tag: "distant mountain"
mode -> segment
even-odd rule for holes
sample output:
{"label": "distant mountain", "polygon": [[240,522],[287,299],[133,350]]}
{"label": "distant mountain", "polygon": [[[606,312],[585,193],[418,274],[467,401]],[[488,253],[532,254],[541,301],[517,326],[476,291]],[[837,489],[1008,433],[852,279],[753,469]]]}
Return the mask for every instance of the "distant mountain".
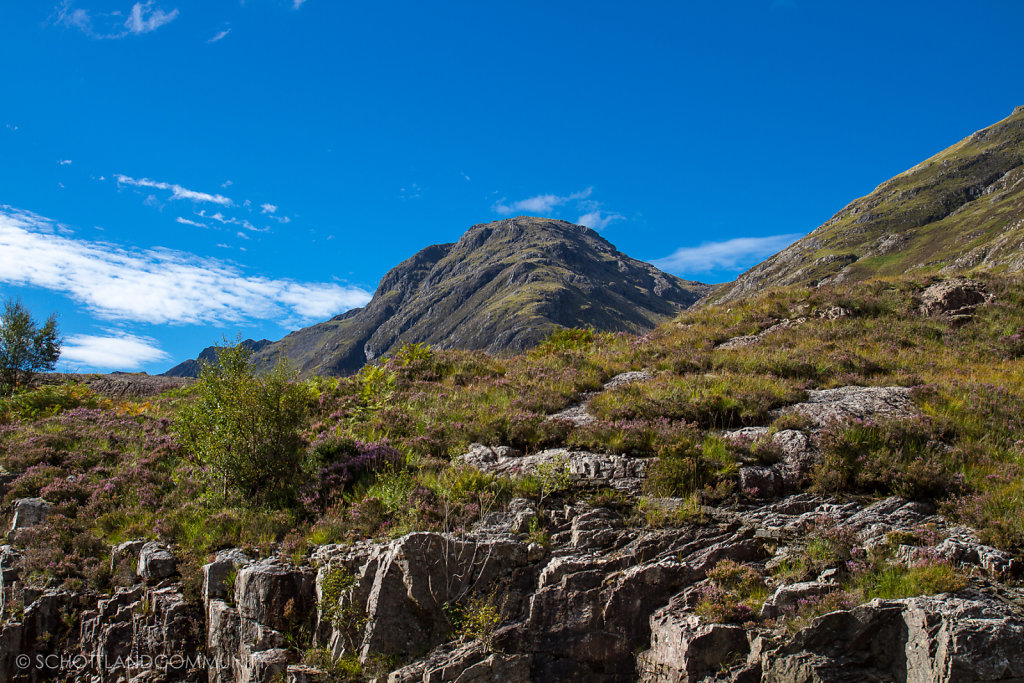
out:
{"label": "distant mountain", "polygon": [[[203,350],[196,359],[189,359],[175,366],[162,374],[162,376],[173,377],[198,377],[204,363],[216,363],[219,346],[210,346]],[[247,339],[239,343],[244,347],[256,353],[274,342],[265,339],[256,341]]]}
{"label": "distant mountain", "polygon": [[917,269],[921,271],[948,270],[966,271],[976,268],[1024,270],[1024,106],[1016,108],[1011,116],[973,135],[880,185],[872,193],[849,204],[819,228],[786,249],[742,274],[736,281],[719,286],[705,300],[711,303],[723,302],[779,285],[804,285],[900,274]]}
{"label": "distant mountain", "polygon": [[367,307],[349,311],[330,320],[297,331],[256,351],[255,362],[272,363],[284,355],[304,374],[348,374],[406,342],[423,342],[442,348],[483,349],[491,352],[520,351],[531,347],[560,327],[591,326],[600,331],[645,332],[690,306],[710,290],[709,285],[685,281],[624,255],[592,229],[558,220],[518,217],[471,227],[457,243],[429,246],[386,273]]}

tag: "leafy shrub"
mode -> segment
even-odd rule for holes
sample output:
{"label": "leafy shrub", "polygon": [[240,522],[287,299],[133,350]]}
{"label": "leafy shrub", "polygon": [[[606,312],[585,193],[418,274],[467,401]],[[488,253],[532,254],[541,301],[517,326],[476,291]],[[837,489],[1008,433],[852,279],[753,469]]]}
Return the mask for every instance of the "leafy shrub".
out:
{"label": "leafy shrub", "polygon": [[456,604],[446,604],[446,609],[455,636],[460,639],[467,640],[481,640],[487,649],[491,647],[493,635],[502,620],[502,612],[505,602],[498,599],[496,592],[474,595]]}
{"label": "leafy shrub", "polygon": [[192,390],[192,400],[182,407],[174,423],[175,438],[209,471],[225,493],[234,492],[246,500],[259,502],[282,499],[290,494],[300,471],[303,453],[303,441],[300,432],[305,423],[313,398],[310,386],[293,381],[294,377],[280,364],[261,375],[250,362],[252,352],[241,345],[220,350],[217,364],[206,364]]}

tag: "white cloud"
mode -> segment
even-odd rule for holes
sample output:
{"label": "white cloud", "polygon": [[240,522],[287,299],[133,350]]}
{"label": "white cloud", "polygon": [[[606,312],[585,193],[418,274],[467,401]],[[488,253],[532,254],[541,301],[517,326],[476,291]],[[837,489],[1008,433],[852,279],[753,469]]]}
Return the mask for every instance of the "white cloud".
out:
{"label": "white cloud", "polygon": [[247,220],[228,216],[219,211],[209,215],[205,210],[201,210],[195,213],[198,216],[216,221],[225,225],[233,225],[242,227],[249,231],[258,232],[266,232],[270,228],[259,228],[255,226]]}
{"label": "white cloud", "polygon": [[73,7],[73,0],[63,0],[51,17],[54,23],[78,29],[88,36],[97,39],[119,39],[131,35],[140,35],[152,32],[174,20],[179,14],[179,9],[174,9],[168,12],[155,6],[154,0],[134,3],[128,13],[127,20],[121,11],[93,13],[86,9]]}
{"label": "white cloud", "polygon": [[128,334],[113,336],[76,335],[66,338],[61,354],[61,360],[79,363],[95,368],[104,369],[133,370],[139,368],[146,363],[169,360],[170,356],[156,345],[155,340]]}
{"label": "white cloud", "polygon": [[35,286],[67,294],[102,318],[153,323],[221,323],[257,319],[283,322],[320,320],[368,302],[371,294],[361,288],[329,283],[310,283],[245,275],[237,266],[187,253],[164,249],[132,250],[114,244],[69,238],[67,227],[35,214],[0,205],[0,282]]}
{"label": "white cloud", "polygon": [[602,230],[616,220],[624,219],[624,216],[616,213],[606,213],[596,210],[580,216],[577,220],[577,224],[586,226],[598,231]]}
{"label": "white cloud", "polygon": [[148,0],[144,2],[138,2],[133,5],[128,20],[124,23],[129,33],[138,35],[151,32],[172,21],[179,15],[179,10],[175,9],[170,12],[165,12],[159,8],[153,9],[154,0]]}
{"label": "white cloud", "polygon": [[72,160],[64,159],[66,160],[58,160],[58,165],[64,166],[66,165],[70,165],[73,163]]}
{"label": "white cloud", "polygon": [[208,228],[206,224],[179,216],[175,221],[181,224],[189,225],[197,227]]}
{"label": "white cloud", "polygon": [[294,9],[298,10],[306,1],[307,0],[293,0],[293,5]]}
{"label": "white cloud", "polygon": [[137,179],[118,173],[115,177],[119,185],[128,185],[132,186],[165,190],[172,191],[171,200],[180,199],[196,202],[213,203],[225,206],[233,206],[232,199],[219,194],[212,194],[190,190],[179,185],[151,180],[147,178]]}
{"label": "white cloud", "polygon": [[698,246],[681,248],[669,256],[651,261],[654,266],[671,273],[678,274],[709,272],[715,270],[738,271],[780,251],[801,237],[800,233],[773,236],[736,238],[719,242],[705,242]]}
{"label": "white cloud", "polygon": [[555,208],[573,201],[586,200],[592,193],[592,188],[588,188],[582,191],[563,196],[551,194],[540,195],[509,203],[504,198],[493,206],[493,210],[500,215],[524,214],[543,215],[550,214]]}
{"label": "white cloud", "polygon": [[276,212],[279,207],[275,205],[269,203],[261,204],[261,212],[265,214],[272,214]]}
{"label": "white cloud", "polygon": [[[226,37],[232,30],[228,28],[221,31],[206,41],[208,43],[214,43],[219,41]],[[230,184],[230,180],[229,182],[226,184]]]}

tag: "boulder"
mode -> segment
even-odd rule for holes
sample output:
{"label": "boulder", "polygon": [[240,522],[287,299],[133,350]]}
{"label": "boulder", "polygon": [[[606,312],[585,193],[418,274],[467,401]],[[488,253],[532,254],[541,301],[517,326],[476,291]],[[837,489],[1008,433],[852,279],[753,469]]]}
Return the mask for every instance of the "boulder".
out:
{"label": "boulder", "polygon": [[253,653],[247,660],[243,680],[247,683],[271,683],[286,675],[290,659],[290,655],[287,649],[276,648]]}
{"label": "boulder", "polygon": [[920,310],[923,314],[935,316],[939,315],[956,320],[963,320],[968,319],[974,315],[978,306],[984,304],[989,299],[986,295],[984,285],[980,282],[961,277],[948,279],[934,284],[926,288],[920,295]]}
{"label": "boulder", "polygon": [[8,539],[14,540],[19,530],[37,526],[45,522],[52,507],[51,503],[41,498],[24,498],[16,500],[13,504],[13,514],[8,535]]}
{"label": "boulder", "polygon": [[126,560],[137,560],[142,549],[147,544],[147,540],[129,540],[121,543],[113,547],[111,553],[111,570],[115,569],[120,563]]}
{"label": "boulder", "polygon": [[713,677],[721,671],[724,665],[744,661],[750,648],[745,630],[740,626],[706,622],[694,615],[671,605],[656,612],[650,619],[651,647],[639,655],[637,667],[640,674],[640,681],[647,683],[679,683]]}
{"label": "boulder", "polygon": [[739,469],[740,486],[743,490],[749,492],[756,497],[763,498],[771,498],[779,495],[784,492],[785,484],[781,475],[776,468],[761,466],[744,466]]}
{"label": "boulder", "polygon": [[[530,553],[526,544],[508,540],[476,540],[428,532],[410,534],[378,548],[369,558],[355,584],[343,599],[346,608],[365,616],[366,622],[359,653],[363,660],[376,656],[406,655],[427,650],[447,640],[452,629],[443,606],[490,591],[499,580],[507,580],[512,572],[530,562]],[[332,648],[337,656],[345,651],[349,635],[335,629],[331,640]]]}
{"label": "boulder", "polygon": [[170,549],[166,546],[157,542],[146,542],[139,551],[139,558],[136,573],[138,577],[148,581],[157,581],[174,576],[177,572],[177,561]]}
{"label": "boulder", "polygon": [[22,554],[10,545],[2,545],[0,548],[0,585],[8,586],[17,579],[20,574]]}
{"label": "boulder", "polygon": [[816,581],[809,581],[779,586],[775,591],[763,604],[760,614],[761,618],[769,619],[777,617],[785,613],[795,611],[801,601],[819,597],[831,591],[832,587]]}
{"label": "boulder", "polygon": [[454,647],[441,647],[426,658],[392,672],[387,679],[387,683],[530,683],[535,680],[531,675],[531,656],[526,654],[511,654],[492,652],[478,642]]}

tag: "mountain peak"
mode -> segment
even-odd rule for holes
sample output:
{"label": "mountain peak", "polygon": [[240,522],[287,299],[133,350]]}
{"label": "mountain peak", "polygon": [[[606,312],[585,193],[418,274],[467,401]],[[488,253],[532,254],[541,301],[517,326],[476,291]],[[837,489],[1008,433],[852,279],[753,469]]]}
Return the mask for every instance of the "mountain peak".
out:
{"label": "mountain peak", "polygon": [[708,285],[685,281],[623,254],[594,230],[557,219],[519,216],[471,226],[456,243],[427,246],[385,274],[368,306],[293,333],[255,353],[256,362],[271,363],[278,357],[287,357],[306,374],[346,374],[408,342],[422,342],[443,348],[482,349],[494,353],[527,349],[561,327],[590,326],[602,331],[644,332],[669,319],[707,293]]}

